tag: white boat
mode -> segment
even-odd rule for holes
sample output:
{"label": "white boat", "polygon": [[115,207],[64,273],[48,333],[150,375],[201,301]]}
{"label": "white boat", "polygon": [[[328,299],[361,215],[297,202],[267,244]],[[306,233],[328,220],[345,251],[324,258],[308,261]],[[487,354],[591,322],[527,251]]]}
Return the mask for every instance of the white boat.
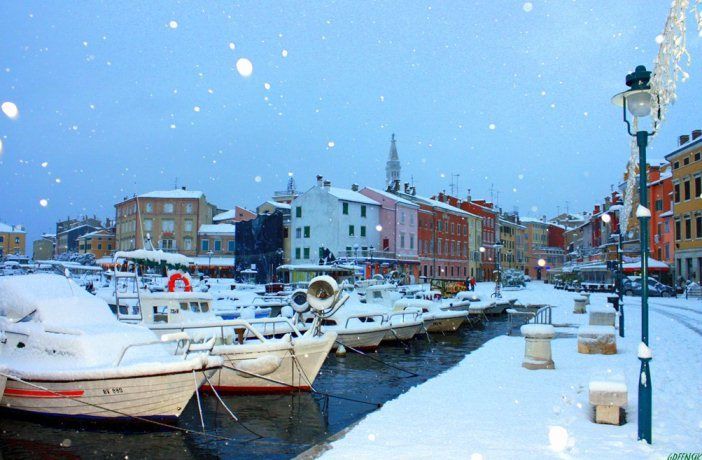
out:
{"label": "white boat", "polygon": [[[394,308],[395,302],[401,298],[401,294],[397,290],[396,286],[389,284],[379,284],[366,287],[365,298],[366,303],[369,307],[381,308],[384,315],[385,322],[390,325],[390,330],[385,335],[383,340],[388,341],[404,341],[412,339],[414,336],[424,330],[424,320],[421,309],[414,309]],[[348,301],[345,307],[350,306]]]}
{"label": "white boat", "polygon": [[89,294],[72,280],[56,275],[44,274],[21,276],[0,280],[0,330],[4,339],[0,345],[0,373],[8,378],[0,406],[15,411],[54,416],[108,419],[136,417],[150,419],[176,418],[180,415],[199,386],[221,366],[222,358],[210,357],[206,351],[193,353],[188,339],[182,335],[163,337],[161,341],[148,328],[120,323],[114,318],[105,302]]}
{"label": "white boat", "polygon": [[[224,359],[224,365],[210,381],[217,391],[232,393],[269,393],[311,389],[320,369],[337,337],[334,333],[320,333],[313,329],[303,334],[286,318],[247,320],[242,319],[224,320],[213,311],[213,298],[209,293],[175,290],[155,293],[137,291],[126,298],[116,289],[113,303],[119,319],[130,322],[137,321],[162,336],[179,332],[185,333],[194,343],[205,343],[210,340],[214,340],[215,345],[211,353]],[[182,278],[183,274],[175,272],[171,279]],[[138,279],[138,273],[134,272],[128,276]],[[139,286],[139,282],[129,284]],[[267,331],[273,333],[265,337]]]}
{"label": "white boat", "polygon": [[465,322],[468,317],[468,312],[464,310],[454,311],[446,309],[442,309],[438,302],[419,298],[421,299],[400,299],[395,304],[395,308],[399,310],[408,310],[421,309],[424,322],[424,327],[427,332],[455,332]]}

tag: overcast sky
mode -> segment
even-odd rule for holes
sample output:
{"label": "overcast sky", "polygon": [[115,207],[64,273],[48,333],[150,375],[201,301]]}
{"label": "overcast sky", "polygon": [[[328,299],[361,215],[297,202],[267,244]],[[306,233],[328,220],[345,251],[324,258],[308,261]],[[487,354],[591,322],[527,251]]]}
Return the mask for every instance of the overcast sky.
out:
{"label": "overcast sky", "polygon": [[[253,208],[285,186],[291,172],[302,190],[309,188],[320,173],[339,186],[361,185],[383,186],[390,135],[396,134],[404,181],[413,179],[419,194],[430,195],[450,188],[452,174],[458,174],[459,194],[489,199],[491,186],[504,210],[516,208],[525,216],[553,215],[568,203],[571,211],[590,210],[620,179],[628,154],[628,138],[619,110],[610,104],[610,96],[625,89],[624,75],[640,63],[652,68],[669,1],[603,1],[307,2],[180,2],[151,0],[88,2],[4,1],[0,6],[0,102],[11,101],[20,109],[16,121],[0,114],[0,222],[27,225],[30,239],[53,230],[56,219],[83,214],[114,217],[114,204],[126,195],[181,186],[204,191],[210,201],[225,209],[236,204]],[[700,114],[701,40],[690,23],[691,79],[680,86],[679,99],[650,150],[650,158],[661,158],[673,149],[678,135],[702,127]],[[244,78],[235,63],[243,57],[253,64],[253,74]]]}

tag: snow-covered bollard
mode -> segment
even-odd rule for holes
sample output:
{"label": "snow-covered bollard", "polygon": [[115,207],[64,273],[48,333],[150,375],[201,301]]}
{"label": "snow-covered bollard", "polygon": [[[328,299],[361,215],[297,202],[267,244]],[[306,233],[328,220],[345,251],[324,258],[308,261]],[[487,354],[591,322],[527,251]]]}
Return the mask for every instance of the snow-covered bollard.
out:
{"label": "snow-covered bollard", "polygon": [[609,303],[605,306],[591,306],[589,309],[589,325],[598,326],[615,326],[616,310]]}
{"label": "snow-covered bollard", "polygon": [[583,326],[579,328],[578,335],[578,352],[584,354],[617,354],[616,339],[616,335],[614,327],[610,326],[599,326]]}
{"label": "snow-covered bollard", "polygon": [[551,342],[555,335],[555,330],[552,325],[534,324],[528,324],[521,327],[521,332],[525,339],[525,353],[522,366],[530,370],[543,369],[554,369],[555,365],[552,359]]}
{"label": "snow-covered bollard", "polygon": [[627,387],[624,383],[601,381],[592,381],[589,385],[589,401],[595,408],[595,422],[599,424],[604,424],[621,425],[624,420],[624,409],[627,405],[628,397]]}
{"label": "snow-covered bollard", "polygon": [[585,298],[586,300],[585,304],[588,305],[590,305],[590,293],[585,291],[581,291],[579,294],[580,296]]}
{"label": "snow-covered bollard", "polygon": [[581,297],[575,297],[574,300],[574,308],[573,313],[576,314],[582,314],[586,313],[587,298],[585,297],[579,296]]}

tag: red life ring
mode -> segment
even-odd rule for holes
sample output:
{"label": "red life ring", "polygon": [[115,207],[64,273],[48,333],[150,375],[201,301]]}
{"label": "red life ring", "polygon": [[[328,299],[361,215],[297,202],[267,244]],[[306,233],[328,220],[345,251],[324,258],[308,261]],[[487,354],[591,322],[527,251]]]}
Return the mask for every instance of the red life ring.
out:
{"label": "red life ring", "polygon": [[192,287],[188,278],[184,276],[180,273],[175,273],[170,276],[168,284],[168,292],[175,292],[175,285],[178,280],[183,281],[184,285],[184,292],[192,292]]}

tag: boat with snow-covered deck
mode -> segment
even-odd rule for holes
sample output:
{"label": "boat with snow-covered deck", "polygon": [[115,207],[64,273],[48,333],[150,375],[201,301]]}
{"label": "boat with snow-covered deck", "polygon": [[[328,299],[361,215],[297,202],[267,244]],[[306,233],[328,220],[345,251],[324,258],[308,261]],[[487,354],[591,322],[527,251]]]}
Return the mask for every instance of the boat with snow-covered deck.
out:
{"label": "boat with snow-covered deck", "polygon": [[161,419],[178,418],[200,385],[221,366],[223,359],[209,356],[207,346],[193,346],[184,334],[158,337],[146,328],[117,322],[104,301],[91,295],[71,280],[57,275],[27,275],[0,280],[0,374],[8,379],[0,403],[1,408],[38,415],[104,419]]}

